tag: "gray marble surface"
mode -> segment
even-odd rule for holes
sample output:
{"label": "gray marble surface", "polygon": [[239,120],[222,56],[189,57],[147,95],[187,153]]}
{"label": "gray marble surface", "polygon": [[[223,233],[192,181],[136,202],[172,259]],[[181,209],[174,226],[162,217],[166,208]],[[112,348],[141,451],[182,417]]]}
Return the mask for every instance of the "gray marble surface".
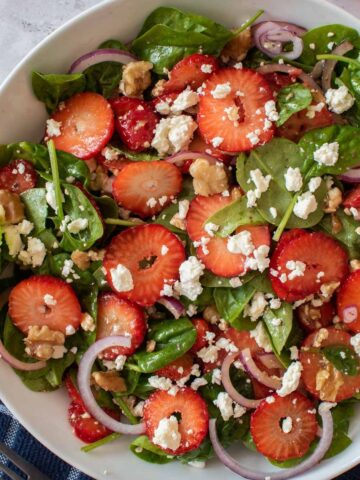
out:
{"label": "gray marble surface", "polygon": [[[100,2],[100,0],[0,0],[0,84],[7,75],[26,54],[39,42],[51,32],[71,18],[90,7]],[[360,0],[330,0],[347,10],[360,16]],[[264,0],[264,5],[266,5],[266,0]]]}

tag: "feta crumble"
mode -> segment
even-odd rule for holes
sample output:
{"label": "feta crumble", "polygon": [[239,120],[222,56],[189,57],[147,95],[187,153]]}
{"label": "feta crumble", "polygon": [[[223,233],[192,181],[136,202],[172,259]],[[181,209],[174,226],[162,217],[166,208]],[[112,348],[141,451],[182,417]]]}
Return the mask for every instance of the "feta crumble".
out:
{"label": "feta crumble", "polygon": [[110,269],[110,274],[114,289],[119,292],[124,292],[131,291],[134,287],[133,279],[130,270],[122,264],[118,264],[115,268]]}
{"label": "feta crumble", "polygon": [[331,143],[325,143],[314,152],[314,159],[317,163],[322,164],[328,166],[332,166],[336,164],[338,160],[339,156],[339,146],[338,142],[333,142]]}
{"label": "feta crumble", "polygon": [[303,179],[299,168],[297,167],[295,168],[289,167],[285,173],[284,175],[285,181],[285,185],[286,189],[290,192],[297,192],[301,190],[303,183]]}
{"label": "feta crumble", "polygon": [[231,253],[238,254],[242,254],[246,256],[250,255],[254,251],[255,247],[252,241],[252,237],[250,231],[244,230],[239,233],[229,237],[227,241],[227,248]]}
{"label": "feta crumble", "polygon": [[315,196],[310,192],[308,191],[299,196],[293,210],[294,214],[298,217],[306,220],[311,213],[315,212],[318,206]]}
{"label": "feta crumble", "polygon": [[256,328],[250,331],[250,337],[255,339],[257,345],[265,350],[265,352],[272,352],[272,347],[269,338],[262,321],[261,321],[257,324]]}
{"label": "feta crumble", "polygon": [[300,361],[292,362],[284,374],[282,380],[282,384],[281,388],[277,390],[278,395],[282,397],[288,395],[293,392],[297,389],[300,381],[301,373],[303,369],[302,365]]}
{"label": "feta crumble", "polygon": [[287,275],[287,276],[289,280],[293,280],[297,277],[304,276],[304,273],[306,268],[306,264],[300,261],[297,261],[291,260],[286,262],[286,268],[292,272]]}
{"label": "feta crumble", "polygon": [[88,219],[86,218],[78,218],[74,220],[67,224],[67,229],[70,233],[74,234],[78,234],[80,231],[85,230],[88,226]]}
{"label": "feta crumble", "polygon": [[194,256],[190,256],[188,259],[181,264],[179,269],[180,277],[180,281],[175,282],[175,289],[179,295],[183,295],[193,301],[203,292],[203,288],[199,280],[205,269],[204,265]]}
{"label": "feta crumble", "polygon": [[170,154],[179,152],[181,150],[187,150],[194,132],[197,128],[197,124],[190,115],[179,115],[174,117],[162,118],[156,127],[154,137],[152,141],[151,146],[157,150],[160,155]]}
{"label": "feta crumble", "polygon": [[282,422],[282,431],[286,434],[290,433],[292,431],[293,421],[292,423],[292,418],[288,416]]}
{"label": "feta crumble", "polygon": [[354,349],[356,353],[356,354],[360,356],[360,333],[357,334],[351,337],[350,342]]}
{"label": "feta crumble", "polygon": [[172,415],[168,418],[161,419],[154,433],[152,441],[154,444],[158,445],[163,448],[172,450],[176,451],[179,447],[181,442],[181,435],[178,428],[179,426],[177,418]]}
{"label": "feta crumble", "polygon": [[189,208],[190,203],[188,199],[187,201],[186,199],[184,200],[180,200],[178,204],[178,217],[183,220],[186,218]]}
{"label": "feta crumble", "polygon": [[48,119],[46,122],[46,133],[48,137],[57,137],[61,135],[61,130],[62,122],[55,121],[54,119]]}
{"label": "feta crumble", "polygon": [[274,100],[270,100],[265,103],[265,113],[268,120],[272,121],[276,122],[275,121],[279,120],[279,115],[276,109],[276,105]]}
{"label": "feta crumble", "polygon": [[308,186],[310,192],[313,193],[320,187],[322,179],[320,178],[322,177],[314,177],[310,179]]}
{"label": "feta crumble", "polygon": [[253,297],[250,303],[246,305],[245,309],[244,310],[244,316],[246,317],[250,317],[251,321],[255,321],[262,316],[268,304],[264,294],[261,292],[256,292]]}
{"label": "feta crumble", "polygon": [[212,73],[213,69],[213,66],[210,64],[202,64],[200,68],[203,73],[210,73],[208,74]]}
{"label": "feta crumble", "polygon": [[170,108],[171,113],[175,114],[179,114],[183,111],[187,109],[196,105],[199,101],[199,95],[195,92],[188,88],[181,92],[176,98]]}
{"label": "feta crumble", "polygon": [[218,137],[214,137],[211,141],[211,145],[212,144],[214,148],[216,148],[220,146],[224,140],[224,138],[219,136],[216,136]]}
{"label": "feta crumble", "polygon": [[210,92],[214,99],[223,99],[227,97],[230,93],[231,91],[231,87],[230,82],[226,82],[226,83],[216,85],[215,89]]}
{"label": "feta crumble", "polygon": [[343,85],[336,89],[331,88],[326,91],[325,98],[330,110],[337,114],[341,114],[348,110],[353,106],[355,102],[355,98],[351,94],[345,85]]}
{"label": "feta crumble", "polygon": [[27,250],[20,251],[18,258],[24,265],[31,265],[33,268],[41,266],[43,262],[46,255],[46,248],[44,244],[40,239],[32,237],[28,237]]}

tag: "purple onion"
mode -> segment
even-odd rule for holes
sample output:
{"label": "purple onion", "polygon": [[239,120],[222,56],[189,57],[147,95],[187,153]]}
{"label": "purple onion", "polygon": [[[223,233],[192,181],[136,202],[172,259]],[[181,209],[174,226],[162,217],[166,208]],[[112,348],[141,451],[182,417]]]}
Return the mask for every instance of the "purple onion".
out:
{"label": "purple onion", "polygon": [[[296,25],[284,22],[265,21],[258,24],[253,27],[254,42],[258,49],[270,57],[273,58],[280,55],[290,60],[293,60],[301,56],[303,49],[303,43],[301,36],[307,31],[304,29]],[[284,51],[283,48],[284,44],[289,42],[293,43],[293,47],[292,51]]]}
{"label": "purple onion", "polygon": [[19,370],[26,371],[35,371],[46,367],[46,361],[41,361],[30,363],[24,362],[19,360],[12,355],[8,352],[3,344],[0,339],[0,357],[8,364],[12,367]]}
{"label": "purple onion", "polygon": [[133,61],[137,60],[135,56],[128,52],[123,50],[113,49],[98,49],[87,53],[78,58],[71,66],[68,73],[80,73],[90,67],[99,63],[106,62],[116,62],[122,64],[127,64]]}
{"label": "purple onion", "polygon": [[354,168],[347,171],[343,174],[339,176],[340,179],[345,182],[350,183],[360,183],[360,168]]}
{"label": "purple onion", "polygon": [[[337,61],[335,60],[327,60],[324,65],[322,77],[322,87],[325,92],[331,88],[332,77]],[[353,44],[347,41],[344,41],[335,48],[331,53],[335,55],[343,56],[354,48]]]}
{"label": "purple onion", "polygon": [[258,381],[269,388],[275,390],[281,388],[281,381],[279,378],[275,378],[270,376],[265,372],[259,369],[256,364],[252,357],[251,350],[247,348],[240,351],[240,359],[244,366],[247,372]]}
{"label": "purple onion", "polygon": [[164,296],[159,300],[156,302],[162,305],[177,319],[183,315],[185,314],[185,309],[182,303],[178,300],[176,298]]}

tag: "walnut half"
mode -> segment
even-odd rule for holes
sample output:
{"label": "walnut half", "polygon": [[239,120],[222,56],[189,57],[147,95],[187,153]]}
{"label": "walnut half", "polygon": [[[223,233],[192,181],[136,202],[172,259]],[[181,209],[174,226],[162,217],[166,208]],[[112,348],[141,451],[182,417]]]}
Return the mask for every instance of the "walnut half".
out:
{"label": "walnut half", "polygon": [[221,53],[221,57],[225,57],[238,62],[244,60],[248,52],[252,45],[252,39],[251,30],[252,29],[248,28],[241,32],[228,42],[225,46]]}
{"label": "walnut half", "polygon": [[228,180],[226,171],[223,164],[218,161],[215,165],[211,164],[205,159],[197,159],[192,164],[189,171],[193,179],[194,192],[199,195],[209,196],[217,193],[221,193],[228,190]]}
{"label": "walnut half", "polygon": [[21,200],[19,195],[6,190],[0,190],[0,225],[5,225],[16,224],[24,219],[24,206]]}
{"label": "walnut half", "polygon": [[106,391],[115,392],[113,393],[119,392],[123,392],[127,390],[126,384],[123,378],[119,376],[117,372],[113,370],[105,372],[100,371],[92,373],[92,378],[95,384],[100,387]]}
{"label": "walnut half", "polygon": [[151,71],[153,64],[149,62],[145,61],[135,61],[129,63],[123,67],[123,72],[122,79],[120,83],[120,91],[125,95],[129,97],[140,97],[144,91],[150,86],[151,82]]}
{"label": "walnut half", "polygon": [[30,356],[42,360],[48,360],[51,358],[62,358],[62,357],[66,350],[64,346],[65,336],[62,332],[50,330],[48,326],[45,325],[41,326],[33,326],[29,328],[27,337],[25,339],[25,346],[26,344],[25,352]]}

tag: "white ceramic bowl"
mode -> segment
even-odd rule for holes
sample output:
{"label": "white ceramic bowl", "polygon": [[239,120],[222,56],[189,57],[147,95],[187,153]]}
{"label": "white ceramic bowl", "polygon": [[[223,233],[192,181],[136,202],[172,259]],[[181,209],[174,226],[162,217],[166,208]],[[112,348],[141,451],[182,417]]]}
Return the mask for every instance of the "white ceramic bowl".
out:
{"label": "white ceramic bowl", "polygon": [[[106,38],[119,38],[125,42],[135,36],[145,18],[155,7],[168,4],[204,14],[230,27],[239,25],[260,8],[266,8],[266,17],[293,22],[309,28],[322,24],[342,23],[360,30],[360,20],[323,0],[224,0],[220,2],[213,0],[138,0],[113,0],[102,3],[82,14],[48,37],[24,59],[10,75],[0,89],[0,144],[23,140],[39,141],[43,132],[46,115],[44,107],[32,94],[30,82],[30,72],[34,69],[44,72],[66,72],[72,61],[82,54],[94,48]],[[215,460],[210,461],[204,470],[188,467],[176,462],[161,466],[143,463],[128,450],[130,438],[124,438],[88,454],[80,452],[81,442],[75,438],[67,421],[68,398],[64,391],[40,394],[27,390],[10,368],[0,361],[0,398],[34,436],[62,459],[98,480],[106,477],[103,471],[107,470],[106,478],[114,480],[131,476],[132,480],[152,479],[165,480],[182,480],[186,475],[198,480],[214,480],[220,478],[227,480],[239,478]],[[360,412],[358,418],[353,420],[350,432],[353,443],[346,451],[330,460],[323,462],[315,469],[297,478],[303,480],[328,480],[354,466],[360,462]],[[265,471],[274,469],[260,455],[250,452],[238,445],[231,450],[247,466]]]}

